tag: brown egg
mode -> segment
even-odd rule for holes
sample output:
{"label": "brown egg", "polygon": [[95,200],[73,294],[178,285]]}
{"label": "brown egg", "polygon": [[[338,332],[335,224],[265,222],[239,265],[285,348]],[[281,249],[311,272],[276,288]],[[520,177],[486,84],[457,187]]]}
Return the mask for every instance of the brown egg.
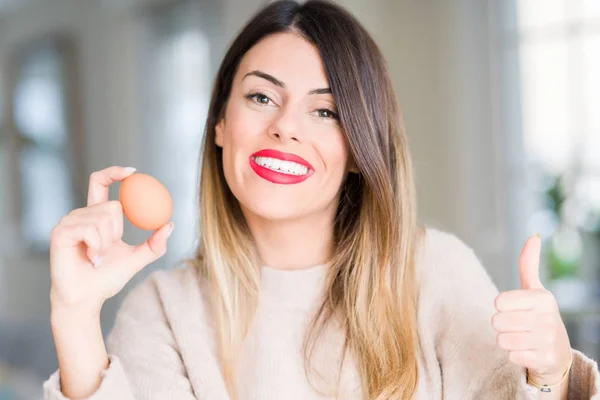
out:
{"label": "brown egg", "polygon": [[145,174],[136,173],[123,180],[121,184],[119,198],[125,215],[132,224],[142,229],[149,230],[155,230],[168,223],[171,217],[173,205],[171,196],[166,187],[159,181],[153,177]]}

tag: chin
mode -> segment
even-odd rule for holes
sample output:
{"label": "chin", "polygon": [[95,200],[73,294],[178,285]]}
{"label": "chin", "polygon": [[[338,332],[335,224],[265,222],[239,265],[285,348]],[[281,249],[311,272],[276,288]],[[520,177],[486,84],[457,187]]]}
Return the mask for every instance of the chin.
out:
{"label": "chin", "polygon": [[302,216],[301,207],[295,203],[293,199],[265,198],[256,193],[247,193],[239,195],[239,197],[235,192],[234,194],[240,203],[242,209],[246,215],[250,214],[255,217],[266,220],[276,221],[296,219]]}

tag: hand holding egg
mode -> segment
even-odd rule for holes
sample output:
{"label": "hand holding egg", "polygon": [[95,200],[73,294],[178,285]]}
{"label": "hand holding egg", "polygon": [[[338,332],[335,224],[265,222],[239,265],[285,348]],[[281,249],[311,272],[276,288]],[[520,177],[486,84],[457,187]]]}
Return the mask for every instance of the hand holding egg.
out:
{"label": "hand holding egg", "polygon": [[[51,291],[51,309],[82,309],[98,313],[105,300],[117,294],[137,272],[166,253],[168,240],[174,225],[168,222],[172,211],[172,200],[166,188],[157,180],[147,175],[134,174],[135,169],[114,166],[94,173],[90,177],[87,207],[76,209],[63,218],[53,230],[50,245]],[[156,230],[147,241],[140,245],[130,245],[123,242],[123,216],[124,212],[133,224],[143,229]],[[120,196],[122,202],[109,200],[109,185],[123,180]]]}

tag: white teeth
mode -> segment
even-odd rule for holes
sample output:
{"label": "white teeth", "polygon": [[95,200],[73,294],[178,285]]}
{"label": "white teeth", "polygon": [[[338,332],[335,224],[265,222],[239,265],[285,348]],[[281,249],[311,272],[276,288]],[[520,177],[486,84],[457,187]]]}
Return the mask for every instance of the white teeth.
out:
{"label": "white teeth", "polygon": [[276,170],[280,168],[282,161],[277,159],[273,159],[273,161],[270,167],[272,169]]}
{"label": "white teeth", "polygon": [[289,161],[285,161],[273,158],[267,157],[255,157],[254,160],[257,164],[267,168],[292,175],[306,175],[308,172],[308,168],[300,164],[293,162]]}
{"label": "white teeth", "polygon": [[291,172],[292,163],[291,163],[288,161],[282,161],[280,167],[278,168],[282,171],[287,172]]}

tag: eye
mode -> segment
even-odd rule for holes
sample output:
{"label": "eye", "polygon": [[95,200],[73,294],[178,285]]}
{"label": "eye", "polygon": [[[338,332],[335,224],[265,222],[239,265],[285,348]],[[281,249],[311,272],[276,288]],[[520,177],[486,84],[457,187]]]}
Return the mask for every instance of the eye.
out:
{"label": "eye", "polygon": [[332,110],[326,109],[320,109],[316,111],[319,117],[329,119],[329,118],[334,119],[339,119],[338,115],[334,112]]}
{"label": "eye", "polygon": [[271,99],[267,96],[259,92],[255,92],[257,93],[251,93],[245,96],[248,99],[260,105],[265,105],[263,106],[271,105],[268,103],[273,103]]}

